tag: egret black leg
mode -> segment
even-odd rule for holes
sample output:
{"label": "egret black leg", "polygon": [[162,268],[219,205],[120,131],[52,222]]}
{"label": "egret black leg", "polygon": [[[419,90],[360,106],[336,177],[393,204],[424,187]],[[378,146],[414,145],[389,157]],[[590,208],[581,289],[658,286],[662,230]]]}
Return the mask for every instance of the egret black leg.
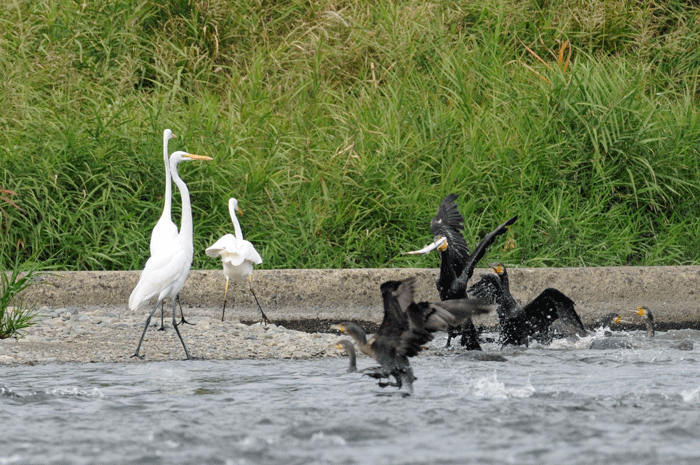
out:
{"label": "egret black leg", "polygon": [[227,300],[227,295],[229,284],[229,280],[227,276],[226,281],[225,289],[224,300],[222,315],[222,323],[224,320],[225,311]]}
{"label": "egret black leg", "polygon": [[182,308],[179,296],[179,293],[176,297],[177,302],[180,309],[181,319],[179,323],[177,324],[187,324],[194,325],[194,323],[190,323],[190,322],[185,320],[184,314]]}
{"label": "egret black leg", "polygon": [[161,302],[161,325],[159,329],[158,327],[158,331],[163,331],[165,330],[164,323],[164,302]]}
{"label": "egret black leg", "polygon": [[139,355],[140,348],[149,325],[152,317],[156,311],[158,307],[158,304],[162,303],[162,301],[158,301],[155,306],[147,318],[142,335],[138,344],[137,348],[135,352],[131,357],[143,358],[144,357]]}
{"label": "egret black leg", "polygon": [[252,286],[251,285],[250,290],[261,312],[262,318],[261,322],[267,325],[271,322],[269,320],[263,311],[256,296],[256,295],[253,290]]}
{"label": "egret black leg", "polygon": [[176,302],[174,298],[173,302],[172,315],[172,323],[181,342],[188,360],[192,359],[187,349],[183,339],[178,328],[176,321]]}

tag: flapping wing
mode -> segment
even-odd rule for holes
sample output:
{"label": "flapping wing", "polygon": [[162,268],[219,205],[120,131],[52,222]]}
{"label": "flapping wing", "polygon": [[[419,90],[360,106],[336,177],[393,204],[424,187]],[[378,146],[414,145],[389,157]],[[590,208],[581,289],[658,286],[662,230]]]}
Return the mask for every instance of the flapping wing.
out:
{"label": "flapping wing", "polygon": [[497,237],[507,232],[508,226],[514,223],[518,218],[517,214],[499,226],[493,231],[485,236],[479,243],[472,254],[465,259],[463,268],[460,274],[453,284],[453,287],[466,287],[467,283],[472,276],[475,267],[485,254],[489,246],[491,246]]}
{"label": "flapping wing", "polygon": [[397,348],[397,353],[406,357],[411,357],[416,355],[422,350],[422,346],[433,339],[432,335],[426,328],[425,321],[424,309],[413,301],[406,312],[409,324],[409,328],[401,334]]}
{"label": "flapping wing", "polygon": [[558,290],[553,288],[549,288],[544,291],[555,304],[557,311],[557,313],[562,322],[575,329],[580,336],[586,336],[587,332],[579,316],[575,310],[575,304],[572,299],[571,299]]}
{"label": "flapping wing", "polygon": [[230,234],[226,234],[205,250],[206,255],[210,257],[214,258],[220,255],[225,252],[231,252],[235,250],[237,246],[237,240],[234,235]]}
{"label": "flapping wing", "polygon": [[557,319],[561,318],[562,322],[576,329],[579,334],[586,335],[586,330],[574,309],[574,302],[568,297],[556,289],[552,288],[547,288],[540,295],[531,302],[523,307],[527,325],[531,335],[547,332],[551,324]]}
{"label": "flapping wing", "polygon": [[425,329],[430,332],[441,331],[445,331],[451,326],[457,326],[473,316],[488,313],[493,309],[493,305],[484,301],[475,299],[453,299],[440,302],[422,302],[417,305],[422,308],[424,324]]}
{"label": "flapping wing", "polygon": [[448,242],[446,251],[451,263],[455,264],[454,273],[458,275],[462,272],[462,264],[467,261],[470,255],[470,250],[461,232],[464,228],[464,219],[455,202],[459,195],[453,193],[447,196],[441,203],[438,208],[436,215],[431,222],[431,230],[434,237],[441,236],[446,237]]}
{"label": "flapping wing", "polygon": [[409,330],[409,324],[406,312],[413,298],[413,286],[414,278],[409,278],[402,281],[386,281],[380,287],[382,295],[384,311],[383,319],[377,332],[377,335],[386,336],[391,338],[398,337],[405,331]]}
{"label": "flapping wing", "polygon": [[503,293],[499,277],[493,274],[485,275],[468,289],[468,295],[482,300],[489,303],[502,304],[503,298]]}

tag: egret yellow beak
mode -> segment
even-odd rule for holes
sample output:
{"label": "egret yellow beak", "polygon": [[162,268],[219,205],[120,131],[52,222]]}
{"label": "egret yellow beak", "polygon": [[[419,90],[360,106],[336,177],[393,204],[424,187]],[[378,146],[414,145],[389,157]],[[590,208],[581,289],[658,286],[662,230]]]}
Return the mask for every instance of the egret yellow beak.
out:
{"label": "egret yellow beak", "polygon": [[194,160],[208,161],[213,160],[213,158],[206,156],[199,155],[195,154],[189,154],[189,153],[185,155],[186,157],[191,159]]}
{"label": "egret yellow beak", "polygon": [[642,307],[637,307],[637,314],[640,316],[644,316],[645,312],[644,308]]}
{"label": "egret yellow beak", "polygon": [[343,326],[339,324],[340,325],[333,325],[329,328],[332,329],[337,330],[343,333],[345,333],[345,330]]}

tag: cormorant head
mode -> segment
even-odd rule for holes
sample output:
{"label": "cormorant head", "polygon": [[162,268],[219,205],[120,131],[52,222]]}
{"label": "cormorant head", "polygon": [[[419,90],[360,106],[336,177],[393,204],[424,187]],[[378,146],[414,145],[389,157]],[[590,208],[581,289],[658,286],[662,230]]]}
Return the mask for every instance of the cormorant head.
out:
{"label": "cormorant head", "polygon": [[444,236],[439,235],[434,237],[434,243],[437,244],[437,250],[440,252],[444,252],[448,247],[448,241],[446,237]]}
{"label": "cormorant head", "polygon": [[609,327],[612,325],[623,323],[622,316],[616,313],[608,313],[601,318],[600,323],[602,327]]}
{"label": "cormorant head", "polygon": [[339,324],[331,326],[331,329],[334,329],[346,334],[354,339],[359,343],[363,345],[366,344],[366,334],[364,330],[356,324],[351,322],[344,322]]}
{"label": "cormorant head", "polygon": [[499,277],[505,275],[506,271],[505,266],[501,263],[493,263],[489,265]]}
{"label": "cormorant head", "polygon": [[390,295],[397,290],[400,285],[401,285],[402,281],[392,280],[388,281],[386,281],[381,284],[380,287],[381,292],[383,296],[386,295]]}
{"label": "cormorant head", "polygon": [[653,316],[650,310],[645,307],[641,306],[637,308],[637,314],[643,318],[649,320],[653,322],[654,321]]}
{"label": "cormorant head", "polygon": [[647,337],[654,337],[654,321],[653,316],[650,310],[645,307],[641,306],[637,308],[637,314],[642,317],[645,323],[647,330]]}

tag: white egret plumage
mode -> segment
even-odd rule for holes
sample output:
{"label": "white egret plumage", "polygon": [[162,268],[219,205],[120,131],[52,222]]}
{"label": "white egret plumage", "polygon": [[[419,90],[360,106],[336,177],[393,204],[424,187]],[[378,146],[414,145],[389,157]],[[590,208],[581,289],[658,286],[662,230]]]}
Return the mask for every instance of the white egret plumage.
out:
{"label": "white egret plumage", "polygon": [[223,266],[223,272],[226,279],[226,283],[222,316],[222,322],[224,319],[227,295],[230,279],[240,282],[248,280],[249,288],[261,312],[262,320],[266,325],[269,321],[259,303],[252,287],[252,279],[251,274],[253,269],[253,265],[262,263],[262,258],[251,243],[243,238],[242,231],[238,220],[236,216],[236,211],[242,214],[236,198],[230,198],[228,204],[230,216],[234,226],[235,236],[231,234],[226,234],[217,241],[205,251],[208,256],[213,257],[221,256]]}
{"label": "white egret plumage", "polygon": [[164,247],[149,258],[142,272],[138,283],[132,292],[129,299],[129,309],[138,310],[144,307],[150,299],[157,297],[157,303],[149,314],[141,337],[136,350],[133,356],[139,357],[140,348],[152,317],[158,307],[166,298],[170,298],[172,302],[172,322],[188,359],[191,359],[176,323],[176,297],[182,288],[189,273],[193,256],[193,228],[191,206],[188,188],[178,175],[177,167],[180,162],[191,160],[211,160],[212,158],[188,153],[181,151],[176,151],[170,157],[170,170],[172,178],[181,193],[182,205],[182,215],[180,231],[177,236]]}
{"label": "white egret plumage", "polygon": [[165,184],[164,207],[161,216],[152,231],[150,242],[150,250],[151,256],[156,255],[162,250],[168,246],[168,244],[178,236],[178,230],[177,225],[173,222],[171,217],[172,199],[172,187],[168,143],[170,139],[178,137],[169,129],[165,129],[163,133],[163,152],[165,171]]}
{"label": "white egret plumage", "polygon": [[[163,153],[165,173],[165,183],[164,206],[161,216],[152,231],[150,242],[150,250],[151,256],[155,255],[160,251],[168,246],[168,243],[176,238],[178,234],[178,230],[177,225],[173,222],[171,217],[172,203],[172,185],[170,167],[168,144],[170,139],[177,138],[171,129],[165,129],[163,133]],[[185,320],[178,294],[176,298],[180,309],[181,317],[180,324],[185,323],[189,323]],[[164,330],[164,302],[161,305],[161,325],[159,330]]]}

